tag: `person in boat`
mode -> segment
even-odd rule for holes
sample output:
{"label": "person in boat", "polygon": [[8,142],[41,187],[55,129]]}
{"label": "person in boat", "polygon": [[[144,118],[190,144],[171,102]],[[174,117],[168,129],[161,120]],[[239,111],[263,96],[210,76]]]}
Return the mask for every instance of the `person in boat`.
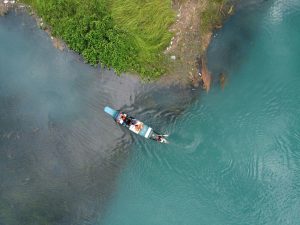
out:
{"label": "person in boat", "polygon": [[164,134],[157,134],[155,138],[155,140],[161,143],[168,143],[168,140],[167,142],[166,137],[168,137],[168,135]]}
{"label": "person in boat", "polygon": [[120,124],[123,124],[125,122],[127,115],[123,113],[120,113],[120,116],[118,120],[116,121]]}
{"label": "person in boat", "polygon": [[133,125],[133,121],[134,121],[132,117],[126,117],[125,119],[125,123],[128,127],[129,126]]}
{"label": "person in boat", "polygon": [[130,126],[135,124],[135,120],[131,117],[124,113],[122,113],[120,114],[120,118],[118,122],[118,123],[123,124],[124,122],[126,126]]}
{"label": "person in boat", "polygon": [[157,135],[156,139],[158,142],[162,142],[163,140],[163,136],[161,135]]}

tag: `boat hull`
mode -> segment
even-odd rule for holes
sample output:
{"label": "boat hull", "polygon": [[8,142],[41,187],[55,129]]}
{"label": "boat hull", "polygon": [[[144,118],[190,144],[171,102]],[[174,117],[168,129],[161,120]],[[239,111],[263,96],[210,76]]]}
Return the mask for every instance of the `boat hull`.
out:
{"label": "boat hull", "polygon": [[107,106],[104,108],[104,112],[105,112],[111,116],[116,122],[125,127],[131,131],[147,139],[150,139],[158,141],[162,143],[167,143],[166,138],[165,140],[164,135],[160,135],[155,132],[152,128],[140,121],[132,117],[130,117],[125,114],[128,118],[129,117],[132,122],[133,123],[128,125],[125,121],[122,120],[121,115],[124,115],[124,113],[120,111],[118,111]]}

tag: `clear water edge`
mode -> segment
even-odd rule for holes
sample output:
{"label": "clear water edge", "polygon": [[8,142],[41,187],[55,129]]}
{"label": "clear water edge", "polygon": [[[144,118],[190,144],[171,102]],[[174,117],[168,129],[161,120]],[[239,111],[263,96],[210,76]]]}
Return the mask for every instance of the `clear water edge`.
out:
{"label": "clear water edge", "polygon": [[[150,116],[157,119],[166,118],[170,121],[175,119],[193,99],[190,90],[182,90],[175,87],[166,88],[152,85],[140,84],[136,78],[124,75],[120,77],[116,76],[110,71],[91,67],[82,63],[76,54],[68,51],[61,52],[53,48],[50,38],[42,30],[38,29],[34,19],[23,13],[13,12],[5,17],[0,17],[0,224],[8,225],[13,224],[92,224],[97,218],[102,216],[106,205],[115,189],[115,183],[120,171],[126,166],[126,162],[134,136],[115,124],[103,111],[104,106],[108,105],[117,109],[122,109],[143,120]],[[172,94],[181,92],[181,95]]]}
{"label": "clear water edge", "polygon": [[118,189],[104,219],[99,224],[121,225],[128,224],[280,224],[297,224],[300,220],[299,212],[300,206],[300,178],[299,174],[300,146],[299,120],[300,106],[299,89],[300,85],[299,68],[300,32],[296,25],[300,23],[299,1],[252,1],[253,5],[242,9],[226,23],[223,29],[216,33],[209,50],[210,69],[216,74],[226,72],[227,83],[223,91],[217,86],[209,94],[203,96],[186,110],[185,114],[168,126],[171,142],[170,146],[161,146],[150,143],[137,143],[131,154],[127,169],[122,172]]}
{"label": "clear water edge", "polygon": [[[226,23],[223,29],[216,33],[209,50],[210,69],[216,74],[216,84],[219,72],[226,72],[227,82],[223,91],[216,85],[209,94],[202,94],[194,103],[187,102],[188,94],[178,100],[176,91],[164,98],[159,92],[155,94],[140,87],[129,78],[114,78],[105,72],[100,78],[94,70],[77,63],[69,54],[62,57],[60,53],[53,51],[50,42],[38,40],[47,38],[33,26],[38,35],[24,32],[23,28],[14,29],[0,20],[0,50],[5,49],[5,54],[0,54],[0,71],[1,127],[0,152],[1,202],[9,203],[9,207],[0,204],[0,224],[17,223],[32,224],[42,217],[50,224],[107,224],[111,225],[148,224],[298,224],[300,204],[300,128],[299,65],[300,35],[298,27],[300,20],[300,4],[296,1],[275,1],[251,1]],[[109,103],[116,107],[126,106],[128,110],[151,125],[171,134],[169,146],[159,145],[128,134],[124,130],[111,125],[111,121],[99,108]],[[19,37],[9,46],[2,38]],[[2,35],[3,28],[11,30],[9,36]],[[17,60],[20,68],[15,70],[13,58]],[[42,59],[38,58],[46,52],[50,55]],[[31,47],[40,43],[34,52]],[[26,35],[21,37],[14,35],[22,33]],[[173,103],[180,102],[181,107]],[[129,90],[122,89],[125,85]]]}

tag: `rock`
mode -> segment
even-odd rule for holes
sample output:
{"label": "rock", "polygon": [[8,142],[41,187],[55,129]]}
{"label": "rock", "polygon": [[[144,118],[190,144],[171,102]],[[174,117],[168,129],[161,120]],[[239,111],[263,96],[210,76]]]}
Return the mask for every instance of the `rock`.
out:
{"label": "rock", "polygon": [[176,60],[176,56],[174,55],[172,55],[171,58],[172,60]]}

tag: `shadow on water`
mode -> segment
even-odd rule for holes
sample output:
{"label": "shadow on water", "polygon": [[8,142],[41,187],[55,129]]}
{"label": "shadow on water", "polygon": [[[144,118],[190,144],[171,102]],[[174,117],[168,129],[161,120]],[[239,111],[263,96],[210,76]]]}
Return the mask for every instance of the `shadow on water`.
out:
{"label": "shadow on water", "polygon": [[234,18],[230,17],[225,23],[222,29],[215,31],[213,35],[213,40],[210,45],[208,51],[208,66],[213,76],[214,83],[220,83],[220,74],[224,74],[228,78],[233,71],[237,71],[247,60],[249,53],[255,42],[255,38],[257,38],[257,34],[261,28],[261,22],[252,18],[257,15],[258,10],[262,14],[269,9],[274,1],[270,0],[250,0],[248,1],[241,1],[237,4]]}
{"label": "shadow on water", "polygon": [[182,113],[186,106],[199,94],[195,91],[186,90],[176,87],[166,87],[150,84],[141,84],[135,77],[125,76],[120,77],[116,76],[110,71],[90,67],[80,62],[79,57],[71,52],[60,52],[52,47],[50,39],[45,33],[37,28],[33,19],[24,14],[11,13],[6,17],[0,19],[0,224],[91,224],[96,217],[104,210],[105,202],[109,199],[119,172],[125,164],[133,140],[128,132],[116,125],[111,118],[103,113],[103,107],[107,105],[126,111],[140,119],[158,128],[171,121]]}

